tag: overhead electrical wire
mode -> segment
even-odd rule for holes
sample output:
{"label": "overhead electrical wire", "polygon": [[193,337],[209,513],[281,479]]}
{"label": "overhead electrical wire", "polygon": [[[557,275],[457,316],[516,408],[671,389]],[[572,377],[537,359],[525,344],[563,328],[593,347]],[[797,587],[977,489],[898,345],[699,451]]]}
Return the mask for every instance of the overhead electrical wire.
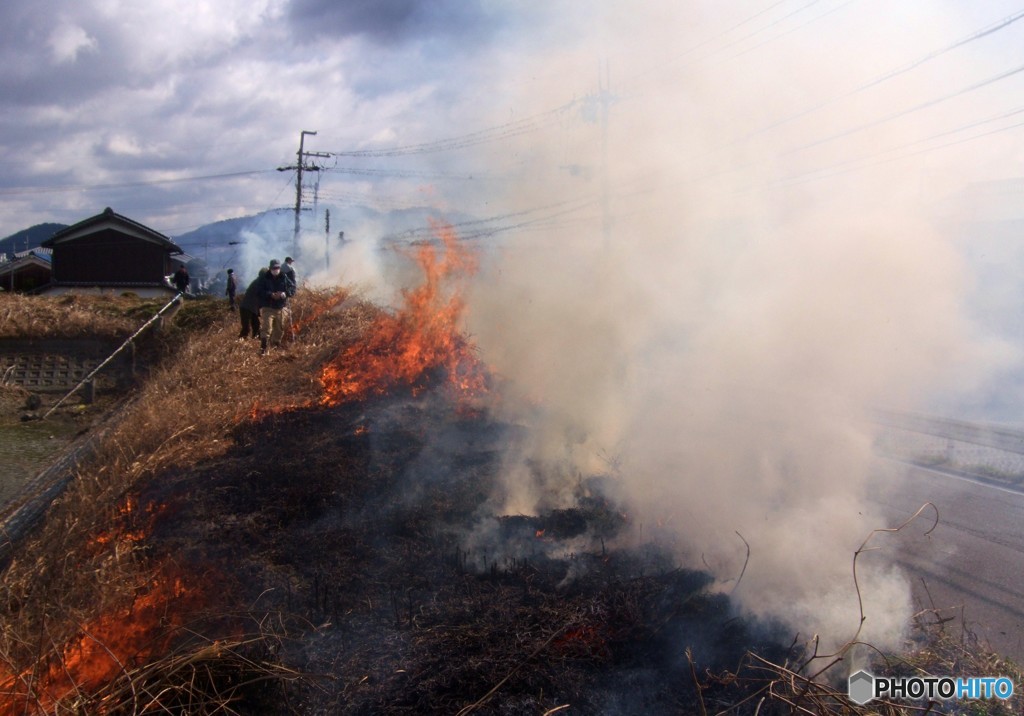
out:
{"label": "overhead electrical wire", "polygon": [[[450,223],[450,226],[458,231],[459,238],[463,240],[485,237],[560,217],[569,215],[600,203],[599,199],[592,197],[584,197],[485,218]],[[409,243],[430,238],[434,235],[432,227],[423,226],[385,236],[381,242],[395,243],[400,242]],[[520,218],[524,220],[511,224],[492,226],[497,222],[504,222]],[[534,218],[523,218],[544,211],[549,212]]]}
{"label": "overhead electrical wire", "polygon": [[[1024,10],[1018,10],[999,21],[985,26],[953,42],[925,54],[908,63],[899,66],[849,91],[793,115],[784,118],[736,140],[723,144],[708,153],[714,153],[806,115],[835,102],[867,90],[908,72],[938,57],[1007,28],[1024,18]],[[1024,67],[1018,67],[951,93],[928,101],[816,141],[797,147],[786,153],[794,153],[850,135],[893,120],[913,112],[919,111],[1010,77],[1021,71]],[[847,2],[795,28],[740,53],[744,54],[808,25],[848,5]],[[728,44],[716,51],[732,46],[809,7],[805,4],[764,28]],[[781,4],[776,4],[752,16],[740,24],[744,24]],[[643,76],[670,63],[663,64],[633,77]],[[737,170],[743,167],[734,167],[715,173],[719,174]],[[717,39],[739,26],[737,25],[711,39]],[[704,46],[712,40],[707,40],[698,46]]]}
{"label": "overhead electrical wire", "polygon": [[[534,131],[550,123],[555,116],[577,105],[581,100],[574,100],[537,115],[472,133],[430,142],[386,149],[334,151],[330,155],[337,157],[390,157],[452,150],[505,139]],[[821,0],[811,0],[787,14],[717,50],[718,52],[759,34],[816,5]],[[565,212],[557,212],[549,216],[496,228],[489,227],[461,238],[471,238],[515,229],[559,216]],[[690,50],[703,46],[751,22],[757,18],[783,4],[782,0],[750,16],[714,37]],[[380,170],[351,168],[331,169],[355,175],[380,176],[402,176],[403,173],[392,170]],[[423,228],[385,237],[389,240],[414,240],[429,235],[430,228]],[[455,226],[465,228],[466,223],[491,223],[499,219],[493,217],[479,222],[464,222]],[[419,172],[411,171],[403,175],[413,177],[426,176]],[[527,215],[548,207],[539,207],[519,214]],[[834,9],[801,26],[801,28],[834,11]],[[439,178],[476,178],[473,176],[453,177],[449,175]],[[588,201],[584,206],[592,205],[599,200]],[[578,211],[582,206],[567,211]],[[856,0],[847,0],[844,6]]]}
{"label": "overhead electrical wire", "polygon": [[1024,64],[1016,67],[948,94],[937,97],[902,110],[840,132],[791,149],[783,153],[784,156],[807,150],[866,130],[922,110],[932,107],[941,103],[967,94],[1018,74],[1024,70]]}
{"label": "overhead electrical wire", "polygon": [[719,48],[716,52],[720,52],[730,48],[746,40],[756,36],[817,4],[821,0],[811,0],[802,6],[791,11],[785,15],[754,31],[745,36],[738,38],[730,43]]}
{"label": "overhead electrical wire", "polygon": [[828,10],[800,25],[798,25],[735,54],[731,56],[731,59],[735,59],[751,52],[775,41],[792,33],[802,29],[858,1],[859,0],[847,0],[839,5]]}
{"label": "overhead electrical wire", "polygon": [[[339,157],[390,157],[450,151],[508,139],[540,129],[550,124],[557,115],[574,107],[580,100],[573,100],[554,109],[529,117],[478,131],[434,141],[382,149],[348,150],[330,153]],[[254,170],[196,177],[91,185],[73,185],[58,187],[24,187],[0,190],[0,196],[10,195],[123,188],[229,178],[266,173],[274,170]],[[1014,75],[1023,70],[1022,66],[957,91],[793,149],[789,153],[805,150],[893,120],[978,89]],[[835,101],[867,89],[913,69],[938,56],[1000,30],[1023,18],[1023,10],[993,25],[898,68],[830,101]],[[469,180],[481,177],[471,174],[430,173],[413,170],[364,169],[353,167],[336,167],[331,170],[354,175]],[[643,76],[676,61],[681,57],[735,31],[783,4],[781,0],[748,17],[719,34],[695,46],[682,55],[634,77]],[[811,0],[776,20],[715,50],[719,52],[762,33],[817,4],[821,0]],[[855,1],[849,0],[841,5],[795,28],[740,53],[744,54],[799,29]],[[761,130],[765,131],[820,108],[824,103]]]}
{"label": "overhead electrical wire", "polygon": [[781,0],[749,16],[719,33],[648,69],[626,77],[623,81],[628,82],[644,77],[668,66],[674,64],[688,55],[736,30],[777,7],[784,4],[787,0]]}
{"label": "overhead electrical wire", "polygon": [[388,157],[441,152],[464,148],[506,139],[535,131],[551,124],[557,115],[573,107],[578,101],[573,100],[567,103],[548,111],[528,117],[474,132],[434,141],[396,147],[375,149],[331,151],[331,155],[339,157]]}
{"label": "overhead electrical wire", "polygon": [[1024,18],[1024,8],[998,22],[980,29],[950,44],[932,51],[910,62],[895,68],[853,89],[812,106],[795,114],[787,116],[748,135],[743,139],[748,139],[808,115],[841,100],[846,99],[908,72],[951,51],[962,47],[1001,30]]}
{"label": "overhead electrical wire", "polygon": [[[474,132],[434,141],[382,149],[346,150],[330,152],[333,157],[389,157],[450,151],[508,139],[539,130],[552,123],[557,116],[578,105],[581,100],[574,99],[553,109],[528,117]],[[268,169],[169,179],[97,184],[81,184],[47,187],[17,187],[0,190],[0,196],[5,196],[128,188],[241,177],[275,171]],[[378,170],[345,167],[332,169],[343,173],[371,176],[397,176],[450,179],[481,179],[479,174],[458,175],[418,172],[411,170]],[[745,25],[782,4],[786,1],[781,0],[753,14],[714,37],[691,49],[696,49]],[[819,0],[811,1],[735,42],[740,42],[759,33],[816,4]]]}
{"label": "overhead electrical wire", "polygon": [[[457,137],[384,150],[361,150],[335,153],[340,156],[388,156],[445,151],[505,139],[540,128],[537,119],[551,116],[574,106],[574,101],[543,114]],[[766,131],[831,103],[867,90],[886,81],[911,71],[929,61],[1001,30],[1024,18],[1022,10],[956,41],[898,67],[842,95],[759,130]],[[955,91],[801,146],[786,153],[792,153],[812,148],[868,129],[969,93],[1013,76],[1024,70],[1022,65]],[[682,57],[747,24],[782,4],[778,2],[750,16],[716,36],[697,45],[669,61],[632,77],[642,77],[677,61]],[[820,0],[813,0],[766,25],[715,50],[714,54],[751,38],[816,5]],[[804,23],[738,54],[746,54],[770,42],[775,41],[847,6],[856,0],[849,0]],[[939,134],[919,142],[932,141],[937,137],[959,132],[995,120],[984,120],[964,127]],[[367,170],[351,169],[350,173],[381,176],[395,175],[383,170]],[[951,143],[955,144],[1009,129],[1005,128]],[[518,225],[514,224],[494,231],[510,230]],[[541,219],[533,219],[523,224],[534,224]],[[419,176],[414,171],[408,176]]]}
{"label": "overhead electrical wire", "polygon": [[407,169],[385,169],[350,167],[333,167],[329,171],[344,174],[359,176],[410,178],[431,179],[469,180],[492,179],[499,178],[492,175],[469,172],[463,173],[442,172]]}
{"label": "overhead electrical wire", "polygon": [[[766,126],[742,138],[710,150],[709,155],[815,111],[823,107],[872,88],[921,66],[927,62],[1006,28],[1024,18],[1024,10],[1019,10],[1000,21],[986,26],[952,43],[932,51],[910,62],[895,68],[845,93]],[[798,152],[837,140],[941,103],[1012,77],[1024,70],[1023,66],[1013,68],[955,91],[829,136],[788,150],[782,156]],[[785,180],[787,184],[827,177],[857,169],[844,167],[865,161],[866,157],[859,157],[829,167],[808,172]],[[939,137],[961,132],[1017,113],[1013,111],[1003,115],[979,121],[911,143],[911,145],[934,140]],[[1019,124],[947,143],[941,146],[923,149],[903,156],[911,156],[974,140],[1013,129]],[[757,162],[749,162],[742,165],[735,165],[704,175],[703,179],[740,170]],[[874,164],[892,161],[902,157],[894,157]],[[900,149],[894,148],[882,153],[886,154]],[[701,181],[700,177],[688,181]],[[822,174],[830,170],[835,170],[828,174]]]}
{"label": "overhead electrical wire", "polygon": [[[792,185],[808,181],[834,177],[854,171],[893,162],[976,140],[981,138],[1024,127],[1024,122],[1020,122],[941,144],[881,159],[886,155],[939,139],[964,132],[989,123],[1024,113],[1024,108],[1019,108],[988,119],[982,120],[882,151],[872,155],[857,158],[793,176],[780,179],[778,183],[782,185]],[[879,161],[869,161],[876,158]]]}
{"label": "overhead electrical wire", "polygon": [[127,182],[96,184],[63,185],[48,187],[16,187],[8,189],[0,189],[0,196],[51,193],[70,191],[92,191],[108,189],[130,188],[162,185],[219,179],[235,178],[272,172],[271,168],[263,170],[253,170],[201,176]]}

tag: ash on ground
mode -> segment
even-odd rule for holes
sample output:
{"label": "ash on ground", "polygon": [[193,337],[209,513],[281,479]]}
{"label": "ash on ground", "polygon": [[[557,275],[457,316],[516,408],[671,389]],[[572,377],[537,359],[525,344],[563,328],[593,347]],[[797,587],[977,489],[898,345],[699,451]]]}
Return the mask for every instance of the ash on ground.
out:
{"label": "ash on ground", "polygon": [[[252,686],[246,712],[324,714],[472,713],[483,714],[539,714],[570,703],[573,714],[672,714],[697,712],[698,704],[740,703],[745,695],[737,682],[711,676],[735,668],[749,649],[780,663],[798,657],[780,646],[779,633],[737,617],[726,596],[710,593],[711,575],[679,569],[656,544],[621,550],[612,546],[626,519],[619,507],[601,496],[597,478],[575,506],[541,515],[486,515],[505,445],[523,428],[490,421],[484,413],[466,414],[434,396],[381,398],[370,403],[275,414],[238,429],[236,449],[211,463],[168,471],[140,501],[162,504],[152,536],[154,554],[169,554],[198,578],[216,579],[217,609],[234,616],[234,629],[257,629],[265,644],[259,658],[274,659],[298,675],[294,680],[274,680]],[[486,530],[491,543],[470,545],[468,536]],[[756,699],[734,711],[754,713]]]}

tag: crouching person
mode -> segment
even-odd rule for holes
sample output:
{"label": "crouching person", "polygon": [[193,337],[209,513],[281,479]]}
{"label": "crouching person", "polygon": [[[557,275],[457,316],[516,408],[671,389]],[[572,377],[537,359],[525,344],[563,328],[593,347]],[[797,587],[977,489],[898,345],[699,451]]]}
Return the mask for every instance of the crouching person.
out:
{"label": "crouching person", "polygon": [[260,308],[260,323],[261,353],[265,353],[268,346],[280,346],[284,331],[284,312],[288,299],[288,282],[286,277],[282,274],[280,261],[275,259],[270,261],[267,273],[260,280],[259,288]]}

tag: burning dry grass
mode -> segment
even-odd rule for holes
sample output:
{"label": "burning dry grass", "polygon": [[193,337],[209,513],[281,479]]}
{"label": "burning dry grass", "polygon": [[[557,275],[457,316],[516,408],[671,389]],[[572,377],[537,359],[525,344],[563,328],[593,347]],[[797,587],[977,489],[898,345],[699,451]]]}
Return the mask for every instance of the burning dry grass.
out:
{"label": "burning dry grass", "polygon": [[[258,406],[263,410],[279,410],[316,401],[317,386],[307,367],[320,364],[331,351],[355,338],[377,309],[355,300],[343,310],[321,311],[325,304],[337,305],[346,294],[307,292],[296,299],[293,311],[297,323],[313,313],[320,312],[286,347],[261,359],[256,342],[238,343],[237,321],[219,301],[195,301],[178,318],[211,325],[190,335],[172,330],[161,339],[177,346],[174,357],[153,370],[143,389],[130,401],[64,496],[51,509],[41,530],[18,550],[4,577],[0,621],[0,674],[9,714],[47,710],[62,702],[77,703],[116,675],[152,679],[153,672],[142,667],[183,637],[184,615],[218,604],[218,593],[209,576],[178,570],[171,555],[156,554],[144,539],[161,506],[138,503],[133,496],[143,483],[170,467],[187,467],[221,454],[230,446],[232,429]],[[18,333],[52,320],[72,337],[80,332],[123,331],[127,324],[116,318],[100,319],[94,311],[71,311],[73,318],[56,321],[63,308],[79,306],[79,300],[21,303],[18,296],[4,307],[18,314]],[[134,309],[115,299],[116,308],[134,316]],[[229,648],[223,651],[233,661],[239,652]]]}
{"label": "burning dry grass", "polygon": [[[284,347],[260,358],[255,341],[237,341],[234,316],[193,301],[192,334],[172,333],[161,339],[175,354],[154,369],[35,536],[20,546],[0,590],[0,713],[501,713],[575,713],[828,714],[909,713],[911,709],[882,703],[856,708],[822,675],[809,679],[800,649],[782,647],[770,632],[736,617],[726,597],[707,592],[708,576],[680,570],[655,546],[608,550],[624,517],[595,490],[582,494],[578,507],[537,516],[496,516],[487,512],[503,446],[518,430],[464,411],[427,379],[399,380],[397,394],[325,408],[320,367],[360,354],[347,349],[393,323],[378,308],[337,291],[300,293],[293,304],[294,337]],[[486,519],[500,540],[483,548],[469,536]],[[964,670],[981,667],[939,647]]]}

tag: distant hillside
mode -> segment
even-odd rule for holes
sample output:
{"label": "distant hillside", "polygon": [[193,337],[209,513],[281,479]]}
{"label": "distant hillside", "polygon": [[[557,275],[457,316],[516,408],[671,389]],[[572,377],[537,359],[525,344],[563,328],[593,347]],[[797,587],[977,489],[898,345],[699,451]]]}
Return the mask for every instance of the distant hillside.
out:
{"label": "distant hillside", "polygon": [[[274,209],[257,214],[210,223],[171,238],[189,255],[202,260],[214,271],[229,266],[243,269],[244,275],[254,275],[255,268],[245,265],[247,256],[257,255],[260,265],[273,255],[281,258],[293,252],[294,230],[294,212],[290,209]],[[403,243],[431,236],[430,219],[439,217],[439,212],[429,207],[419,207],[382,211],[369,207],[357,205],[331,209],[330,236],[332,242],[337,242],[342,231],[346,240],[368,240],[385,244],[394,242]],[[307,237],[314,232],[323,237],[326,232],[324,208],[315,215],[311,212],[303,213],[302,230]],[[451,222],[465,221],[473,218],[459,212],[445,214],[444,219]]]}
{"label": "distant hillside", "polygon": [[276,209],[257,214],[229,219],[207,224],[172,238],[187,254],[200,255],[207,250],[221,250],[244,240],[243,232],[257,230],[261,224],[271,218],[278,221],[281,216],[290,222],[294,220],[292,210]]}
{"label": "distant hillside", "polygon": [[11,254],[17,252],[39,247],[42,242],[48,239],[58,231],[68,226],[64,224],[54,223],[42,223],[17,232],[0,240],[0,253]]}

